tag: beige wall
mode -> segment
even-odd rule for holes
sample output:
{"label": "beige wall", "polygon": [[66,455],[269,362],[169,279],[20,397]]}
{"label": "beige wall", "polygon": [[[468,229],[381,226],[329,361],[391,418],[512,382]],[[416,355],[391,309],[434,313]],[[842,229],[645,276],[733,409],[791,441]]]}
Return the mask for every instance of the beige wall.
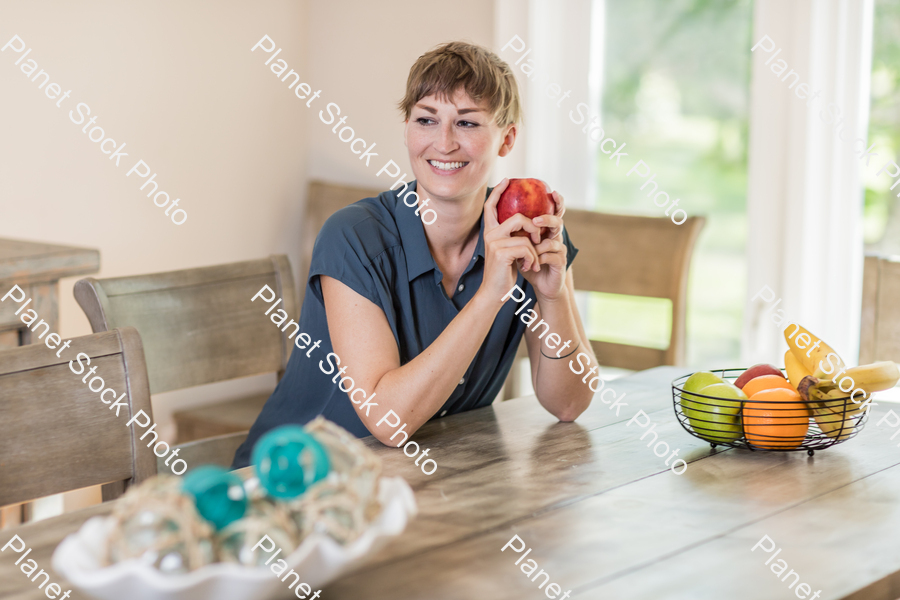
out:
{"label": "beige wall", "polygon": [[357,134],[368,142],[378,144],[373,151],[380,154],[368,168],[332,132],[333,125],[324,125],[316,111],[309,114],[309,177],[388,189],[393,182],[384,174],[376,178],[375,173],[391,158],[413,179],[403,139],[403,124],[396,106],[404,94],[409,69],[419,56],[436,45],[450,40],[464,40],[493,47],[493,2],[482,0],[463,0],[451,4],[433,1],[390,0],[375,2],[356,0],[331,0],[327,2],[310,2],[306,29],[309,57],[309,79],[322,93],[320,110],[330,101],[338,104]]}
{"label": "beige wall", "polygon": [[[297,241],[305,185],[307,122],[295,99],[282,92],[261,58],[248,50],[264,33],[301,49],[304,43],[305,5],[295,2],[268,2],[265,11],[248,2],[5,2],[0,5],[0,47],[16,33],[34,50],[16,67],[11,47],[0,54],[0,84],[4,112],[0,128],[0,236],[99,248],[101,255],[101,278],[194,267],[287,253],[298,266]],[[178,227],[138,189],[142,182],[126,174],[139,158],[151,166],[162,189],[179,198],[189,218]],[[99,125],[129,153],[117,168],[68,116],[80,101],[88,104]],[[60,309],[62,337],[89,334],[90,326],[71,294],[75,278],[62,281]],[[58,107],[19,69],[31,57],[72,95]],[[153,399],[163,433],[172,436],[168,417],[175,398]]]}
{"label": "beige wall", "polygon": [[[17,67],[11,48],[0,54],[0,236],[97,248],[101,251],[101,278],[195,267],[287,253],[296,271],[299,266],[299,234],[306,186],[310,177],[387,189],[391,182],[374,174],[390,158],[410,173],[396,102],[403,96],[408,69],[418,56],[440,42],[461,38],[491,47],[494,28],[492,2],[469,0],[452,4],[404,0],[373,3],[360,0],[239,2],[217,0],[120,2],[109,0],[63,2],[0,0],[0,47],[17,33],[33,51]],[[164,437],[172,439],[171,412],[176,405],[190,405],[274,385],[274,376],[155,396],[154,411]],[[249,49],[266,33],[283,49],[279,55],[322,95],[308,108],[263,64],[269,56]],[[179,199],[189,216],[185,224],[177,227],[138,189],[143,181],[124,175],[139,158],[151,166],[162,188]],[[337,103],[351,126],[380,154],[367,169],[317,116],[329,101]],[[127,156],[117,168],[68,117],[78,102],[86,102],[109,137],[126,144]],[[71,337],[90,333],[89,324],[72,296],[75,277],[61,282],[61,335]],[[19,69],[30,57],[71,95],[58,109]]]}

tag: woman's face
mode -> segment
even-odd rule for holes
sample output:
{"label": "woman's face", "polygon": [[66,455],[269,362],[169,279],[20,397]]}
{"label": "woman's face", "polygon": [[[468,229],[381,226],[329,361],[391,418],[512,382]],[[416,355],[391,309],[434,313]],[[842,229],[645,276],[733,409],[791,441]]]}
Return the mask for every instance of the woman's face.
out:
{"label": "woman's face", "polygon": [[476,103],[460,88],[449,101],[440,99],[435,94],[422,98],[413,107],[405,129],[405,140],[417,185],[431,198],[447,200],[470,196],[480,191],[486,184],[495,160],[509,153],[514,143],[516,131],[513,124],[500,129],[488,111],[487,102]]}

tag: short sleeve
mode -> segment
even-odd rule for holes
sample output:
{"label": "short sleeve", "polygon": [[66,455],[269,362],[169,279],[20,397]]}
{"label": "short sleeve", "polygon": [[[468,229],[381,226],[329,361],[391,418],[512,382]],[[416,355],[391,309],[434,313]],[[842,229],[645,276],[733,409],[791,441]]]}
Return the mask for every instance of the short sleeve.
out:
{"label": "short sleeve", "polygon": [[563,242],[567,248],[567,268],[570,267],[576,256],[578,252],[578,248],[574,246],[569,236],[567,229],[564,226],[563,231]]}
{"label": "short sleeve", "polygon": [[384,295],[372,273],[372,259],[399,242],[386,231],[363,205],[355,204],[339,210],[328,219],[317,236],[314,246],[308,278],[308,284],[319,301],[324,303],[319,279],[319,275],[326,275],[346,285],[354,291],[384,309],[382,301]]}

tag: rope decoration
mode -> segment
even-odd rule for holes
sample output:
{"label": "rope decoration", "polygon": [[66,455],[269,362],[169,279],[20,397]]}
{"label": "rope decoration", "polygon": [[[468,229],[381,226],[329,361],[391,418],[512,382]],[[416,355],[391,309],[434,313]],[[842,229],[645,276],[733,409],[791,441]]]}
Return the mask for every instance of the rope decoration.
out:
{"label": "rope decoration", "polygon": [[294,499],[273,498],[255,476],[242,482],[249,503],[244,516],[231,522],[218,531],[198,513],[193,496],[184,490],[182,478],[166,475],[158,475],[129,490],[116,505],[110,518],[115,520],[115,526],[107,541],[107,565],[133,558],[148,563],[165,573],[185,573],[215,562],[227,562],[256,567],[267,560],[259,548],[252,548],[266,534],[287,554],[295,550],[309,534],[327,535],[343,545],[353,542],[364,532],[381,509],[377,496],[378,483],[382,470],[381,462],[364,444],[340,427],[318,416],[304,428],[326,450],[331,472]]}

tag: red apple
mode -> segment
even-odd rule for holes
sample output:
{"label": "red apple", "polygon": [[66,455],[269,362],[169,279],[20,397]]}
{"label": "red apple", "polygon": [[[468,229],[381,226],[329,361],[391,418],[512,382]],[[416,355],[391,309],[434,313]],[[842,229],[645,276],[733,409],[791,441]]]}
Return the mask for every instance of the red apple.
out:
{"label": "red apple", "polygon": [[[497,206],[498,223],[502,223],[515,214],[522,214],[531,219],[544,215],[555,213],[555,205],[543,182],[536,179],[527,178],[523,179],[510,179],[508,185],[499,198]],[[512,233],[513,236],[530,236],[526,231],[522,230]],[[548,228],[541,227],[541,239],[545,238]]]}
{"label": "red apple", "polygon": [[770,364],[758,364],[749,368],[743,373],[738,378],[733,384],[739,388],[742,388],[751,380],[757,377],[765,375],[776,375],[784,378],[784,375],[780,369]]}

